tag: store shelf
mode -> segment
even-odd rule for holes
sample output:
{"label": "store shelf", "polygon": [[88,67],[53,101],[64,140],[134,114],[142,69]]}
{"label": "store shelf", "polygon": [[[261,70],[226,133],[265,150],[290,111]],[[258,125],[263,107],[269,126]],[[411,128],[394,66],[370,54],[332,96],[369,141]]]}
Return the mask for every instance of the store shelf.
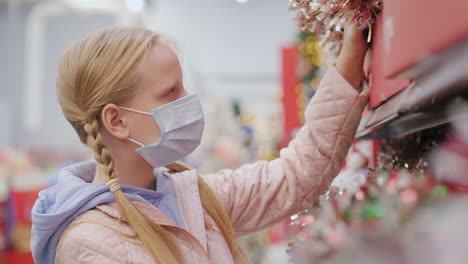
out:
{"label": "store shelf", "polygon": [[468,98],[468,40],[443,53],[427,58],[426,69],[414,81],[411,85],[375,109],[363,118],[357,132],[357,138],[380,139],[385,139],[397,137],[423,130],[450,122],[457,118],[457,114],[449,114],[447,110],[463,102],[462,98]]}
{"label": "store shelf", "polygon": [[23,252],[19,252],[11,250],[9,250],[5,252],[5,258],[6,264],[11,264],[15,263],[20,264],[34,264],[34,261],[31,253]]}

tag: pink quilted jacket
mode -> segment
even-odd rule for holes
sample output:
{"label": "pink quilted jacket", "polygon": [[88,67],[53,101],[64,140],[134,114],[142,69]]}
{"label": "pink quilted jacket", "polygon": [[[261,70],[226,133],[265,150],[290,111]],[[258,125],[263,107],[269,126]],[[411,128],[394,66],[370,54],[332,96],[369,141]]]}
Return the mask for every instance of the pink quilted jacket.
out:
{"label": "pink quilted jacket", "polygon": [[[305,113],[306,124],[298,132],[287,148],[282,149],[278,159],[271,161],[260,161],[245,165],[235,170],[224,170],[204,177],[227,210],[236,231],[240,235],[259,230],[269,226],[302,209],[310,207],[320,194],[327,190],[332,180],[337,174],[354,137],[364,107],[367,101],[366,91],[360,94],[331,66],[323,79],[320,87],[308,106]],[[80,215],[63,231],[56,250],[55,263],[153,263],[151,258],[138,239],[124,234],[133,234],[131,228],[119,216],[119,211],[115,202],[98,206]],[[217,228],[201,206],[197,182],[197,172],[192,170],[180,173],[170,174],[176,193],[177,200],[188,230],[176,226],[163,214],[152,206],[135,202],[141,211],[152,220],[166,227],[176,238],[190,263],[234,263],[230,250]]]}

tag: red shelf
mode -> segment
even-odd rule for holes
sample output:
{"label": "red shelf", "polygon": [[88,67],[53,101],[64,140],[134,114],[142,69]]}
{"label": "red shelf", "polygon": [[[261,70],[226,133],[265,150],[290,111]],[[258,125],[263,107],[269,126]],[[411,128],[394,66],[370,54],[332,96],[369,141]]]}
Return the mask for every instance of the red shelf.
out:
{"label": "red shelf", "polygon": [[20,263],[23,264],[34,264],[33,258],[31,253],[24,253],[11,250],[5,252],[5,256],[6,264],[16,264]]}

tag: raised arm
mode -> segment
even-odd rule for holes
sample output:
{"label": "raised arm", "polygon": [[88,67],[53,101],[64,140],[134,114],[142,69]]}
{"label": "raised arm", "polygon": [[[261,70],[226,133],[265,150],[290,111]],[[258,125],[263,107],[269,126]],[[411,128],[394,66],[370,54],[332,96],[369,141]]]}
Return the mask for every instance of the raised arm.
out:
{"label": "raised arm", "polygon": [[288,146],[280,151],[280,157],[272,161],[260,161],[242,166],[235,170],[224,170],[204,177],[224,205],[238,234],[253,232],[273,224],[285,217],[311,206],[328,187],[333,179],[339,172],[341,165],[352,142],[364,108],[367,102],[366,88],[360,94],[357,90],[360,86],[362,78],[362,65],[365,52],[367,48],[361,32],[353,28],[348,30],[345,39],[345,44],[335,66],[330,67],[322,80],[321,84],[305,111],[305,124],[298,132]]}

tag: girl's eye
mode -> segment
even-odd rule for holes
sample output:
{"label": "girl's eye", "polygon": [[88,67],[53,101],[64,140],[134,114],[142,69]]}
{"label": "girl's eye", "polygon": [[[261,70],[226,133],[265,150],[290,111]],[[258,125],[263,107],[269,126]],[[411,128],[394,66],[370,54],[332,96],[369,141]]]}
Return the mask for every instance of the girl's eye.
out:
{"label": "girl's eye", "polygon": [[175,87],[171,89],[169,93],[170,96],[171,94],[171,96],[175,94],[175,90],[176,88]]}

